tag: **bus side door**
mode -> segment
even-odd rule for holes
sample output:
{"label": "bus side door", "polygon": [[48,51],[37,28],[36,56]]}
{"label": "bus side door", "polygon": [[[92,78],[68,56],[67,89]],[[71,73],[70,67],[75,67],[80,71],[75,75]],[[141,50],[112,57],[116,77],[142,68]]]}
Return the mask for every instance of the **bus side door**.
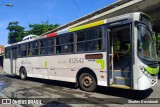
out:
{"label": "bus side door", "polygon": [[17,47],[13,47],[11,53],[11,74],[16,74],[16,68],[17,54]]}

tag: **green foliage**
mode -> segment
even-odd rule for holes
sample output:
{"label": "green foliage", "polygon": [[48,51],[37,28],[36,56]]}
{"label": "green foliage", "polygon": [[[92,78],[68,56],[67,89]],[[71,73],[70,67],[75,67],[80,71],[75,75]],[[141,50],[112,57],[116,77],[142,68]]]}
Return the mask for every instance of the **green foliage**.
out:
{"label": "green foliage", "polygon": [[31,28],[28,32],[29,34],[40,35],[47,32],[48,31],[56,28],[60,25],[59,24],[55,24],[55,25],[47,23],[49,22],[47,21],[48,22],[43,22],[40,24],[29,24],[29,28]]}
{"label": "green foliage", "polygon": [[54,24],[49,24],[48,21],[44,22],[43,22],[40,24],[29,24],[29,26],[30,30],[26,31],[24,31],[24,27],[20,26],[18,21],[14,21],[16,22],[10,22],[7,28],[9,30],[8,41],[9,44],[18,42],[22,40],[24,36],[26,36],[30,34],[37,35],[39,36],[40,35],[56,28],[60,25],[58,24],[56,24],[52,25]]}
{"label": "green foliage", "polygon": [[157,44],[156,42],[157,49],[158,57],[160,57],[160,32],[157,37]]}
{"label": "green foliage", "polygon": [[113,40],[114,52],[115,53],[119,52],[120,50],[120,41],[118,37],[114,37]]}
{"label": "green foliage", "polygon": [[9,30],[8,41],[9,44],[14,43],[20,41],[21,41],[24,36],[24,27],[22,27],[18,24],[20,23],[16,21],[12,22],[10,22],[7,28]]}

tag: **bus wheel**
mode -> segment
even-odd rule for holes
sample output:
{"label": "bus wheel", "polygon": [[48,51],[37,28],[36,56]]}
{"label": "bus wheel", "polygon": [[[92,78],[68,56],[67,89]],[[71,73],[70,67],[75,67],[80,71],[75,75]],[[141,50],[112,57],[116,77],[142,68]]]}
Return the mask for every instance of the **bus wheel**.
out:
{"label": "bus wheel", "polygon": [[79,82],[80,87],[82,90],[89,91],[90,92],[95,91],[95,90],[97,86],[96,80],[95,79],[91,74],[87,73],[83,73],[80,75]]}
{"label": "bus wheel", "polygon": [[20,73],[20,77],[22,80],[26,80],[27,76],[26,69],[25,68],[21,68]]}

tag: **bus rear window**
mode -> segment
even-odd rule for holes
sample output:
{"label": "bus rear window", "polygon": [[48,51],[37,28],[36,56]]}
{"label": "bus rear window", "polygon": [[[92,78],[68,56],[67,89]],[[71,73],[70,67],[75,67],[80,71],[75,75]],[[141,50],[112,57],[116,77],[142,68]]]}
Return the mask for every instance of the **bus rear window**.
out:
{"label": "bus rear window", "polygon": [[5,48],[5,56],[6,60],[8,58],[10,58],[11,50],[10,48]]}

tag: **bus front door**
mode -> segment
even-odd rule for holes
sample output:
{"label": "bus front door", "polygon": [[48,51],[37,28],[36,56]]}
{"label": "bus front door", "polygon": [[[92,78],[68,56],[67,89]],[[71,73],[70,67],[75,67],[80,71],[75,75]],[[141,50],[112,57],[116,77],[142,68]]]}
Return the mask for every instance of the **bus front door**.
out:
{"label": "bus front door", "polygon": [[16,68],[17,54],[17,47],[13,47],[11,53],[11,74],[14,74],[12,75],[16,74]]}
{"label": "bus front door", "polygon": [[108,82],[109,86],[118,87],[126,88],[130,88],[131,86],[131,53],[132,53],[131,50],[131,26],[129,25],[123,25],[125,26],[120,26],[109,28],[106,30],[108,31],[107,36],[108,40],[107,42],[108,46],[107,50],[108,49]]}

